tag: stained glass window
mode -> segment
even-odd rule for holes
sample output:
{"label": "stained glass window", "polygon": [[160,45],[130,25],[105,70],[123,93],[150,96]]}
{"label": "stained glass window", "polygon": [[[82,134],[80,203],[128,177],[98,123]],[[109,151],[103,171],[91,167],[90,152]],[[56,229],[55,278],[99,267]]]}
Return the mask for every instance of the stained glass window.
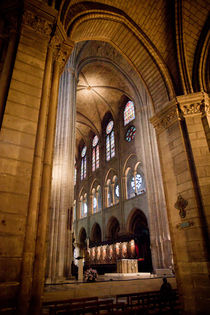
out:
{"label": "stained glass window", "polygon": [[88,212],[87,199],[87,195],[86,193],[82,199],[81,197],[81,217],[86,217]]}
{"label": "stained glass window", "polygon": [[135,112],[134,103],[132,101],[128,101],[125,107],[124,112],[124,126],[128,124],[131,121],[135,119]]}
{"label": "stained glass window", "polygon": [[96,169],[100,168],[99,167],[99,143],[96,147]]}
{"label": "stained glass window", "polygon": [[119,185],[117,184],[115,188],[115,193],[118,198],[119,198]]}
{"label": "stained glass window", "polygon": [[97,209],[97,200],[95,196],[94,195],[93,202],[93,212],[96,213]]}
{"label": "stained glass window", "polygon": [[110,159],[110,139],[109,135],[107,135],[106,140],[106,160],[109,161]]}
{"label": "stained glass window", "polygon": [[127,199],[129,199],[135,196],[135,182],[133,174],[131,170],[132,169],[130,169],[127,175]]}
{"label": "stained glass window", "polygon": [[113,128],[114,122],[111,120],[108,124],[106,128],[106,134],[110,134],[110,132],[111,132]]}
{"label": "stained glass window", "polygon": [[109,181],[107,185],[107,207],[111,207],[113,204],[113,198],[112,191],[111,182]]}
{"label": "stained glass window", "polygon": [[96,165],[95,164],[95,159],[96,161],[95,156],[95,152],[96,154],[95,149],[96,148],[93,148],[92,155],[92,169],[93,173],[95,171],[95,167]]}
{"label": "stained glass window", "polygon": [[87,148],[88,147],[84,146],[81,153],[81,157],[84,157],[86,154]]}
{"label": "stained glass window", "polygon": [[87,148],[88,147],[84,146],[81,153],[82,160],[81,161],[81,179],[82,181],[85,177],[86,179],[86,172],[87,168],[86,157]]}
{"label": "stained glass window", "polygon": [[114,126],[114,122],[112,121],[110,121],[107,126],[106,129],[106,160],[108,161],[113,157],[115,156],[115,145],[114,132],[113,128]]}
{"label": "stained glass window", "polygon": [[125,140],[129,142],[130,142],[135,138],[136,130],[135,126],[131,126],[130,129],[129,127],[125,135]]}
{"label": "stained glass window", "polygon": [[92,169],[93,173],[98,167],[99,169],[99,139],[97,135],[95,135],[94,139],[93,137],[92,146]]}
{"label": "stained glass window", "polygon": [[114,131],[112,131],[111,134],[111,158],[115,156],[115,146],[114,135]]}
{"label": "stained glass window", "polygon": [[93,139],[92,146],[95,147],[98,143],[99,140],[97,135],[95,135],[95,137]]}
{"label": "stained glass window", "polygon": [[115,204],[119,203],[120,190],[119,189],[118,179],[119,178],[115,177],[114,182],[114,202]]}
{"label": "stained glass window", "polygon": [[102,203],[101,192],[101,188],[102,187],[98,186],[97,191],[98,206],[98,210],[99,212],[102,208]]}
{"label": "stained glass window", "polygon": [[146,191],[144,181],[142,175],[139,173],[137,173],[135,177],[129,173],[127,177],[127,198],[129,199],[137,195],[144,193]]}

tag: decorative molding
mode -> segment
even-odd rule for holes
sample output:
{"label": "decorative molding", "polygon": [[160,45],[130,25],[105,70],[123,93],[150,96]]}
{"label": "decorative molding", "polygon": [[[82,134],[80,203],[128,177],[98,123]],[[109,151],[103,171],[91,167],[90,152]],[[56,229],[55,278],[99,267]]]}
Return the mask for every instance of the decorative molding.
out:
{"label": "decorative molding", "polygon": [[35,14],[30,11],[25,11],[23,15],[23,19],[22,20],[23,24],[31,28],[37,33],[39,33],[46,36],[50,36],[52,32],[53,26],[54,25],[42,17]]}
{"label": "decorative molding", "polygon": [[179,117],[176,100],[174,100],[170,102],[168,106],[167,106],[162,110],[150,119],[150,121],[153,125],[156,130],[157,133],[159,134],[165,130],[169,128],[169,126],[170,126],[177,121],[178,121]]}
{"label": "decorative molding", "polygon": [[207,93],[201,92],[197,92],[199,93],[195,93],[179,96],[178,96],[167,104],[164,109],[159,112],[154,116],[150,120],[156,130],[158,135],[178,120],[181,120],[187,117],[197,115],[202,115],[200,116],[206,115],[208,118],[210,115],[210,106],[209,97]]}
{"label": "decorative molding", "polygon": [[200,103],[195,103],[191,104],[181,105],[180,108],[184,116],[187,116],[196,114],[200,114],[204,113],[205,109],[204,103],[203,105],[201,101]]}
{"label": "decorative molding", "polygon": [[181,112],[184,117],[187,117],[197,115],[205,115],[205,114],[209,115],[210,111],[209,104],[209,95],[203,92],[197,92],[199,93],[194,93],[182,96],[178,96],[177,99],[178,104]]}

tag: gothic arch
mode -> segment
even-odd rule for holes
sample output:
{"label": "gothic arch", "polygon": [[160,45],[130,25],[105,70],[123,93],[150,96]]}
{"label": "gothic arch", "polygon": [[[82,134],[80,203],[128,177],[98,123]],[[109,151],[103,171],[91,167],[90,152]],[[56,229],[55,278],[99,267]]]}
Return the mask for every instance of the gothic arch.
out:
{"label": "gothic arch", "polygon": [[[166,65],[159,52],[143,31],[122,11],[113,7],[97,3],[84,2],[81,4],[69,5],[67,11],[70,11],[63,18],[63,23],[69,37],[72,41],[77,42],[88,40],[102,40],[111,43],[133,66],[137,72],[143,79],[147,88],[150,92],[154,103],[159,108],[161,104],[164,104],[174,97],[174,89],[171,77]],[[147,63],[153,70],[149,73],[146,72],[144,67]],[[131,54],[129,51],[129,43],[131,40],[134,47],[135,47]],[[151,80],[150,73],[153,73],[153,80]],[[112,32],[106,32],[107,29],[112,30]],[[120,35],[123,33],[124,35],[123,40]],[[157,90],[157,82],[159,87]],[[134,57],[139,56],[138,59]]]}
{"label": "gothic arch", "polygon": [[147,219],[145,215],[141,210],[135,208],[133,209],[132,209],[128,217],[127,222],[126,229],[128,233],[133,234],[134,234],[135,230],[135,222],[138,217],[139,222],[140,220],[143,227],[148,227],[148,224]]}
{"label": "gothic arch", "polygon": [[79,238],[80,248],[82,249],[86,248],[86,243],[87,235],[86,231],[84,227],[83,226],[80,230],[79,234]]}
{"label": "gothic arch", "polygon": [[129,217],[127,221],[127,230],[129,234],[133,235],[133,236],[135,240],[136,254],[138,259],[139,257],[142,261],[139,264],[139,270],[146,271],[151,271],[152,269],[152,262],[150,244],[150,235],[146,216],[145,215],[142,210],[137,209],[133,209],[130,213]]}
{"label": "gothic arch", "polygon": [[90,237],[91,242],[100,243],[102,240],[102,234],[100,225],[99,225],[96,221],[92,227]]}
{"label": "gothic arch", "polygon": [[208,17],[200,35],[200,37],[198,41],[194,58],[193,70],[193,74],[192,81],[195,92],[200,91],[200,90],[208,93],[210,90],[210,72],[209,68],[210,66],[208,57],[210,53],[210,31],[209,29],[210,17]]}
{"label": "gothic arch", "polygon": [[[130,165],[130,163],[134,164],[132,163],[136,164],[137,159],[137,155],[133,153],[131,153],[127,158],[125,161],[123,168],[123,174],[127,175],[125,174],[128,172],[128,168],[133,168],[131,167],[135,165]],[[131,160],[133,159],[134,161]]]}
{"label": "gothic arch", "polygon": [[120,224],[117,218],[113,216],[109,219],[107,226],[107,238],[112,241],[117,240],[119,234],[120,228]]}

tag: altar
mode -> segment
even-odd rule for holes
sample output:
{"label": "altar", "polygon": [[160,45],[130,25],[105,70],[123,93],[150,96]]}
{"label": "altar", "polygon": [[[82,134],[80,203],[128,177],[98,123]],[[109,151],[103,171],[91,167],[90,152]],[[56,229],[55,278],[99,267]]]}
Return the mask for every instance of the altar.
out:
{"label": "altar", "polygon": [[138,273],[138,260],[136,259],[122,259],[117,261],[117,273]]}

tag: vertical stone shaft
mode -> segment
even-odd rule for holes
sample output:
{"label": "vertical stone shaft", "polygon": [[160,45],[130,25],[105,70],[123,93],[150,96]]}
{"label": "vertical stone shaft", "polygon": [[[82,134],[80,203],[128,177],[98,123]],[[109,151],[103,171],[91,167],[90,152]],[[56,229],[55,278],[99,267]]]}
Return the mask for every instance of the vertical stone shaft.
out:
{"label": "vertical stone shaft", "polygon": [[11,33],[10,37],[7,51],[5,60],[4,61],[3,67],[0,78],[0,125],[1,125],[3,117],[4,109],[4,105],[6,100],[7,92],[9,87],[10,81],[11,69],[12,67],[14,54],[16,42],[17,40],[17,35],[15,31],[13,30]]}
{"label": "vertical stone shaft", "polygon": [[53,154],[53,149],[55,130],[56,117],[57,105],[58,89],[59,77],[59,65],[58,61],[55,61],[54,65],[51,91],[50,98],[50,102],[47,125],[46,140],[43,169],[41,190],[40,197],[40,205],[38,222],[38,226],[36,246],[36,253],[34,265],[34,272],[32,293],[31,306],[31,310],[30,314],[39,314],[40,310],[42,290],[43,291],[46,254],[46,235],[48,223],[48,213],[50,193],[51,183],[52,160]]}
{"label": "vertical stone shaft", "polygon": [[67,229],[68,210],[73,206],[74,194],[74,166],[75,144],[75,119],[76,115],[75,110],[75,81],[74,72],[72,69],[72,62],[70,58],[65,70],[61,77],[60,82],[58,108],[58,116],[56,130],[56,136],[54,153],[52,191],[56,197],[51,199],[51,206],[52,210],[51,217],[51,230],[49,252],[49,265],[48,280],[51,282],[63,280],[65,276],[70,276],[72,249],[71,231]]}
{"label": "vertical stone shaft", "polygon": [[43,150],[45,143],[44,139],[45,139],[46,126],[48,107],[48,100],[51,78],[52,52],[49,47],[48,52],[46,59],[45,72],[44,76],[39,117],[37,133],[33,166],[30,193],[29,205],[26,229],[23,261],[22,270],[22,279],[20,289],[19,299],[18,304],[18,310],[20,314],[26,314],[29,306],[30,295],[32,283],[33,274],[33,267],[35,246],[36,232],[36,225],[38,213],[38,207],[40,192],[41,175],[43,164]]}

